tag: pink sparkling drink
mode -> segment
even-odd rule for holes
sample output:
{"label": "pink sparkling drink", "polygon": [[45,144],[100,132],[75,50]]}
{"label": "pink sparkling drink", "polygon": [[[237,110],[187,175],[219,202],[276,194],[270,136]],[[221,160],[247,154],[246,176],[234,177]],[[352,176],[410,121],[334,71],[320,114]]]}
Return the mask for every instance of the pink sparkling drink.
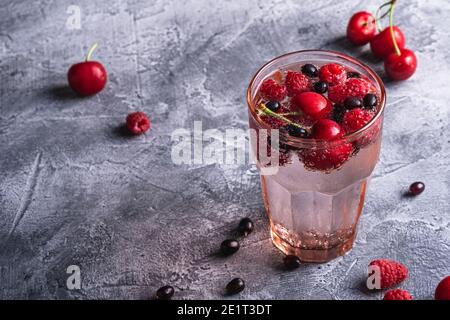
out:
{"label": "pink sparkling drink", "polygon": [[[381,133],[385,100],[385,90],[381,79],[368,67],[355,59],[341,53],[317,50],[293,52],[274,59],[264,65],[251,80],[247,93],[247,99],[249,110],[249,126],[258,132],[265,128],[270,133],[278,129],[280,145],[279,156],[279,164],[276,171],[269,174],[261,173],[262,194],[265,208],[270,221],[270,231],[274,245],[286,254],[295,255],[305,262],[325,262],[344,254],[352,248],[356,233],[357,224],[364,205],[364,199],[368,183],[379,156],[381,141]],[[301,73],[301,67],[305,64],[314,64],[317,68],[330,63],[338,64],[344,67],[349,77],[357,76],[357,82],[367,82],[367,89],[363,94],[369,93],[377,97],[376,104],[368,111],[365,105],[360,108],[363,112],[371,114],[369,121],[353,132],[348,131],[339,138],[331,141],[314,139],[312,129],[317,120],[307,116],[296,106],[294,96],[287,96],[279,101],[279,109],[270,113],[261,112],[270,101],[260,92],[261,84],[269,78],[284,86],[288,70]],[[326,98],[332,106],[330,113],[323,117],[336,120],[337,110],[342,110],[340,126],[348,128],[347,118],[343,119],[351,109],[343,109],[343,102],[333,103],[326,92],[321,95]],[[287,126],[303,129],[307,136],[292,135]],[[350,97],[356,97],[361,103],[364,99],[352,90],[346,90]],[[311,87],[307,90],[312,91],[312,84],[320,80],[315,76],[309,76]],[[252,148],[258,152],[261,144],[252,139]],[[259,169],[266,167],[266,163],[256,161]],[[351,85],[347,78],[341,85]],[[333,91],[339,91],[337,86]]]}

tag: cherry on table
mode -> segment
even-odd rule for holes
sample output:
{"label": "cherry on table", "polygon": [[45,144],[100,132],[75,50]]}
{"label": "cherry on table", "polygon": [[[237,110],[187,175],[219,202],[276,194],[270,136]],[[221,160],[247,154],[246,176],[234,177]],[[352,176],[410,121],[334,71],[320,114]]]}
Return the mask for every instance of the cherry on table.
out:
{"label": "cherry on table", "polygon": [[[372,52],[376,57],[381,58],[385,58],[390,54],[396,52],[394,42],[391,36],[390,27],[386,27],[384,30],[372,38],[370,42],[370,47]],[[405,38],[401,30],[397,26],[393,26],[393,32],[395,40],[399,48],[404,48],[405,44]]]}
{"label": "cherry on table", "polygon": [[75,92],[82,96],[88,96],[93,95],[101,91],[104,87],[107,81],[107,73],[105,68],[100,62],[96,61],[90,61],[91,56],[93,52],[97,46],[97,44],[94,44],[89,51],[86,57],[85,61],[75,64],[70,67],[67,75],[68,79],[69,85]]}
{"label": "cherry on table", "polygon": [[347,37],[349,41],[358,46],[366,44],[375,36],[376,30],[375,17],[369,12],[362,11],[354,14],[349,21],[347,28]]}
{"label": "cherry on table", "polygon": [[389,54],[386,58],[384,62],[385,71],[390,78],[394,80],[405,80],[409,78],[414,74],[417,67],[417,59],[413,51],[401,47],[399,56],[396,52]]}

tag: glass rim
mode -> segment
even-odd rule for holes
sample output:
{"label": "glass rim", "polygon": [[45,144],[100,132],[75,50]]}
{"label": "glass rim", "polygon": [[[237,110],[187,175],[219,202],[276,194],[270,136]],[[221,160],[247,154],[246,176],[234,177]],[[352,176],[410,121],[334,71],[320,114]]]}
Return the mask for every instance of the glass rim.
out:
{"label": "glass rim", "polygon": [[[252,95],[252,89],[255,83],[256,78],[267,68],[271,66],[274,62],[287,57],[300,54],[327,54],[332,56],[336,56],[360,67],[366,71],[377,83],[380,89],[380,107],[376,114],[366,125],[356,131],[344,136],[343,140],[355,140],[362,136],[364,132],[372,127],[382,115],[386,104],[386,94],[384,84],[383,82],[376,72],[371,68],[362,62],[348,55],[338,52],[330,50],[300,50],[287,53],[276,57],[270,60],[261,66],[253,76],[248,86],[246,95],[247,105],[252,116],[261,128],[269,130],[274,130],[268,124],[260,120],[260,118],[256,116],[256,108],[253,102]],[[280,131],[280,136],[283,140],[297,144],[315,144],[326,143],[330,144],[339,143],[338,141],[327,141],[310,138],[303,138],[291,136],[281,130]]]}

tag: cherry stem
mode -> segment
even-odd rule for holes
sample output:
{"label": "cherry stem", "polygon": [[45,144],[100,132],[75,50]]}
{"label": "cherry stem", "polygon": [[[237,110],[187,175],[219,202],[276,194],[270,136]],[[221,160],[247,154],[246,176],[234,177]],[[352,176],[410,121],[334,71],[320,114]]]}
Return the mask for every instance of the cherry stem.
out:
{"label": "cherry stem", "polygon": [[303,127],[293,122],[285,117],[281,114],[278,114],[274,112],[268,108],[266,106],[263,102],[259,106],[259,110],[266,114],[266,115],[271,116],[278,119],[283,121],[290,125],[292,125],[299,128],[303,128]]}
{"label": "cherry stem", "polygon": [[379,32],[381,31],[381,27],[379,23],[380,20],[387,16],[387,15],[390,11],[389,10],[382,14],[380,18],[379,15],[381,11],[381,9],[387,6],[393,5],[392,4],[393,0],[390,1],[383,4],[377,9],[375,17],[375,21],[377,30]]}
{"label": "cherry stem", "polygon": [[286,116],[297,116],[301,114],[298,112],[288,112],[286,113],[280,113],[277,115]]}
{"label": "cherry stem", "polygon": [[401,56],[401,52],[398,46],[397,42],[395,38],[393,24],[393,17],[396,1],[397,0],[392,0],[390,10],[389,20],[390,30],[390,34],[394,45],[395,51],[398,56]]}
{"label": "cherry stem", "polygon": [[97,48],[98,44],[99,43],[94,43],[96,44],[92,45],[87,54],[85,61],[89,61],[91,57],[91,56],[96,48]]}

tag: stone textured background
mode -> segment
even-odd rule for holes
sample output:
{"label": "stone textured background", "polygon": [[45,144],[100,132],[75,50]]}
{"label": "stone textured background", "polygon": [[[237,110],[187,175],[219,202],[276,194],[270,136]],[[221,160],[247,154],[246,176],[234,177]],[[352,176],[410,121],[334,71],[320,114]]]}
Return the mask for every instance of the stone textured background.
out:
{"label": "stone textured background", "polygon": [[[398,259],[409,267],[411,276],[403,286],[417,298],[431,299],[438,280],[450,272],[450,218],[449,189],[450,59],[448,28],[450,4],[447,0],[399,1],[396,18],[407,37],[407,46],[415,50],[420,66],[412,80],[400,83],[386,82],[388,94],[382,154],[369,190],[355,248],[350,254],[323,265],[304,264],[298,271],[284,272],[281,267],[282,256],[271,244],[261,199],[258,173],[249,166],[221,167],[216,165],[178,166],[172,164],[170,135],[175,128],[192,129],[194,120],[202,120],[204,128],[247,128],[247,116],[244,96],[248,81],[261,64],[279,54],[302,49],[328,49],[342,51],[363,60],[383,75],[382,64],[372,58],[367,47],[357,49],[350,47],[344,37],[347,20],[353,12],[363,9],[374,10],[382,1],[265,1],[137,1],[47,1],[3,0],[0,8],[0,298],[115,299],[148,299],[160,285],[173,284],[178,299],[223,298],[223,287],[232,277],[240,276],[246,280],[248,288],[238,297],[252,299],[379,299],[383,294],[367,292],[364,288],[365,267],[372,258],[384,257]],[[109,73],[107,89],[92,98],[82,99],[75,96],[66,88],[66,73],[70,65],[81,60],[93,42],[101,44],[93,56],[105,64]],[[226,260],[215,255],[220,242],[231,234],[239,219],[248,215],[256,221],[256,231],[243,241],[241,251]],[[151,115],[153,127],[145,136],[129,137],[121,129],[126,113],[140,109]],[[72,264],[80,265],[83,290],[66,290],[66,267]],[[65,27],[70,3],[81,7],[81,30],[71,30]],[[401,196],[412,181],[424,180],[427,190],[416,199]]]}

